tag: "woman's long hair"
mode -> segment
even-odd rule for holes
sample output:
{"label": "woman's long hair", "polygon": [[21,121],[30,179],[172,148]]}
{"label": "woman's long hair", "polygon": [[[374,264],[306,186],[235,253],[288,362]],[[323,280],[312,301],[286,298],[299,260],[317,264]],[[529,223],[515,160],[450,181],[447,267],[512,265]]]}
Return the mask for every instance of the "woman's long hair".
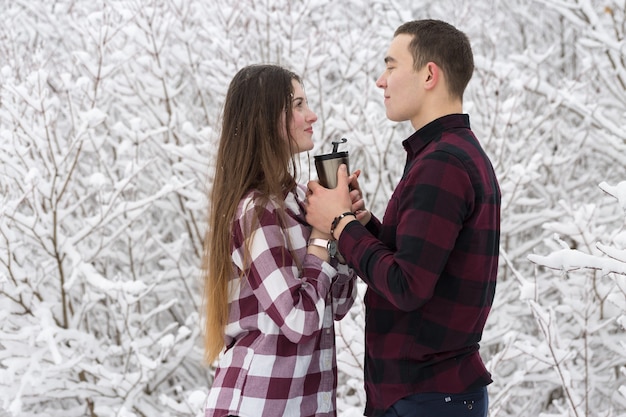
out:
{"label": "woman's long hair", "polygon": [[276,65],[253,65],[241,69],[232,80],[225,99],[221,133],[212,190],[210,197],[209,224],[205,238],[202,265],[204,288],[204,305],[206,315],[205,334],[205,360],[210,364],[216,359],[224,346],[224,330],[227,323],[229,310],[229,285],[234,273],[231,255],[232,224],[239,202],[247,192],[254,189],[260,194],[260,204],[266,203],[273,196],[281,196],[295,188],[296,164],[293,141],[289,129],[289,122],[292,118],[293,80],[301,82],[300,78],[292,72]]}

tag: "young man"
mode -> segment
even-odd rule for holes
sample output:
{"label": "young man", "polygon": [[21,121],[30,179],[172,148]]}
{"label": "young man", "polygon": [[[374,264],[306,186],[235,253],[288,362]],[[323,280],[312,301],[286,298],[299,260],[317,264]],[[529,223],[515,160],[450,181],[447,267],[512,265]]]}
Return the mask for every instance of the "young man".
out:
{"label": "young man", "polygon": [[367,395],[366,416],[486,416],[488,406],[487,385],[493,382],[479,354],[479,343],[494,297],[497,273],[500,232],[500,190],[492,165],[470,128],[469,116],[462,113],[463,92],[473,73],[473,56],[467,36],[443,21],[422,20],[404,23],[397,29],[385,59],[386,69],[375,84],[383,90],[387,117],[394,121],[410,121],[416,132],[402,142],[407,158],[403,175],[389,202],[382,222],[365,210],[356,175],[348,177],[344,165],[338,171],[338,187],[330,190],[310,181],[307,203],[307,221],[318,229],[331,232],[345,260],[369,286],[365,300],[366,310],[365,386]]}

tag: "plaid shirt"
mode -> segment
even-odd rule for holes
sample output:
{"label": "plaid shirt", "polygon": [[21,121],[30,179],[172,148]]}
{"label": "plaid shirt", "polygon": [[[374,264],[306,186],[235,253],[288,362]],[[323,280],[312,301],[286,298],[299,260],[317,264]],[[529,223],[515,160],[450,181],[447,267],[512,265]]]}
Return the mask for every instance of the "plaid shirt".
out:
{"label": "plaid shirt", "polygon": [[[309,416],[321,417],[336,416],[336,398],[337,378],[334,321],[342,318],[352,306],[356,292],[354,272],[344,265],[333,265],[305,252],[311,228],[306,222],[302,205],[305,195],[303,187],[298,187],[295,193],[288,193],[285,199],[287,224],[281,227],[278,215],[278,205],[272,202],[263,208],[255,205],[255,192],[248,193],[240,202],[233,226],[233,246],[232,257],[234,265],[229,317],[225,333],[226,350],[220,358],[214,381],[208,396],[205,412],[206,417],[234,415],[245,417]],[[247,279],[239,280],[239,273],[243,267],[244,245],[251,239],[251,249]],[[247,232],[255,210],[260,217],[251,238]]]}
{"label": "plaid shirt", "polygon": [[498,263],[500,219],[500,190],[492,165],[470,129],[468,115],[455,114],[442,117],[426,125],[403,142],[407,155],[405,171],[389,202],[382,224],[375,217],[365,228],[355,221],[349,222],[339,239],[339,250],[368,286],[365,302],[366,318],[365,388],[367,396],[366,415],[377,416],[401,398],[419,392],[457,393],[487,385],[492,381],[479,355],[479,341],[494,298]]}

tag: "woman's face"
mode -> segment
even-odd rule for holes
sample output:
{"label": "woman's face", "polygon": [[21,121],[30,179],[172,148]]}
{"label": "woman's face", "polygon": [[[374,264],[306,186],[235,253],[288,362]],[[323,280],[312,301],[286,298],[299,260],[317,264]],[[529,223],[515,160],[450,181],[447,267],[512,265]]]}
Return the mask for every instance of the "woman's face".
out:
{"label": "woman's face", "polygon": [[300,83],[292,79],[293,90],[292,109],[292,119],[288,125],[291,136],[293,139],[296,153],[312,150],[314,145],[312,140],[313,130],[312,125],[317,119],[316,114],[309,108],[305,93]]}

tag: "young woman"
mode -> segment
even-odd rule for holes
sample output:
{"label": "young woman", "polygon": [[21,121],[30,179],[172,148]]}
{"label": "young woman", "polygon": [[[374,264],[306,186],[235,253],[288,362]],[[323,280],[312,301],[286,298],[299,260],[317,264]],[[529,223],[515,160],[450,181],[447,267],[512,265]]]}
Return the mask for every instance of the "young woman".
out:
{"label": "young woman", "polygon": [[318,117],[308,106],[300,78],[290,71],[275,65],[255,65],[240,69],[230,84],[225,101],[221,134],[211,197],[211,208],[203,261],[206,313],[205,358],[210,364],[219,356],[215,378],[207,399],[205,417],[335,416],[337,378],[334,323],[348,312],[354,300],[356,290],[354,272],[330,256],[326,246],[330,236],[312,228],[305,221],[305,187],[296,183],[297,153],[313,149],[312,126]]}

